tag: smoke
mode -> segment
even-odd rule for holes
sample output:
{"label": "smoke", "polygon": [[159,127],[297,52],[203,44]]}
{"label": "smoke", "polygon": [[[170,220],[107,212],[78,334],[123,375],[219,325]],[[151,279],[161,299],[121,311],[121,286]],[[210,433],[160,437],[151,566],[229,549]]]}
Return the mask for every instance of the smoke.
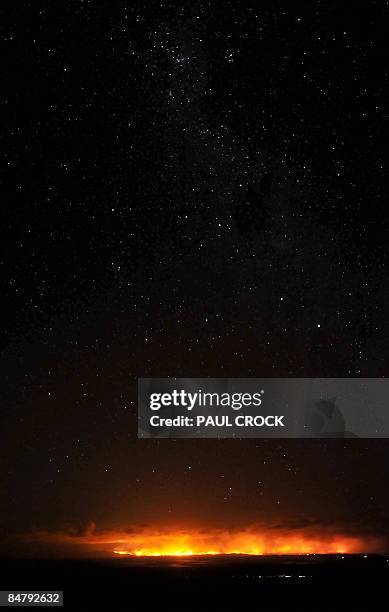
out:
{"label": "smoke", "polygon": [[21,539],[28,546],[43,546],[54,555],[63,556],[105,556],[126,555],[149,556],[218,554],[250,554],[255,555],[278,554],[316,554],[378,552],[384,552],[384,542],[373,535],[355,532],[351,527],[336,527],[329,525],[317,525],[305,521],[304,524],[294,523],[273,526],[255,525],[239,529],[205,528],[164,528],[152,526],[138,526],[134,525],[119,529],[97,529],[94,522],[78,530],[73,527],[57,531],[35,530],[23,535]]}

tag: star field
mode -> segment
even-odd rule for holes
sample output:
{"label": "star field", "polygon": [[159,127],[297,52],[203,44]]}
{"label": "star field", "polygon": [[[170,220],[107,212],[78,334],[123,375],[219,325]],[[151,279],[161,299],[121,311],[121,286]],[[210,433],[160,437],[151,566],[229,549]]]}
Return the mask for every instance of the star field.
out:
{"label": "star field", "polygon": [[20,11],[10,6],[1,41],[7,68],[2,98],[4,188],[1,230],[2,324],[1,363],[3,373],[1,423],[3,455],[0,484],[8,493],[0,516],[7,534],[36,526],[95,523],[102,525],[162,522],[237,525],[269,520],[348,523],[367,531],[382,532],[387,518],[387,442],[383,440],[137,440],[136,379],[143,376],[378,377],[387,375],[388,221],[384,131],[387,3],[376,1],[361,8],[316,1],[295,7],[265,2],[121,2],[106,6],[86,0],[80,2],[24,3]]}

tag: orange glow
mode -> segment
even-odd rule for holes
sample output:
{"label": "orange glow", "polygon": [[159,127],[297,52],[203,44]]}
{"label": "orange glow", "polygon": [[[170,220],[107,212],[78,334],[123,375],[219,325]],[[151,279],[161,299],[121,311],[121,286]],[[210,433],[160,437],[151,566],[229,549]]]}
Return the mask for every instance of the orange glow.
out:
{"label": "orange glow", "polygon": [[143,535],[140,543],[138,538],[131,538],[126,545],[113,549],[114,554],[142,557],[147,556],[153,557],[166,556],[221,555],[232,554],[242,555],[291,554],[312,554],[347,553],[356,552],[363,549],[359,538],[343,536],[325,537],[286,533],[272,535],[253,531],[240,531],[232,532],[220,530],[207,533],[201,532],[176,532],[151,534]]}
{"label": "orange glow", "polygon": [[51,546],[56,551],[61,550],[66,554],[145,557],[159,557],[168,556],[181,557],[199,555],[225,555],[229,554],[244,555],[333,554],[342,554],[372,552],[379,549],[379,542],[371,538],[357,536],[324,527],[309,527],[301,529],[269,528],[255,526],[245,529],[189,529],[131,528],[124,530],[112,531],[108,530],[98,531],[93,524],[81,533],[70,529],[65,532],[38,532],[30,533],[27,540]]}

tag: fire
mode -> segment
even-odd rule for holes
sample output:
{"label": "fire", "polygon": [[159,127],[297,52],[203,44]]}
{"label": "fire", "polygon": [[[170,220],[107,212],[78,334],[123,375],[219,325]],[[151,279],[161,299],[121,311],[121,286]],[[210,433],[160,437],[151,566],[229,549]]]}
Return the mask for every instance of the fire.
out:
{"label": "fire", "polygon": [[166,556],[187,557],[198,555],[262,555],[341,554],[371,552],[377,551],[383,545],[375,539],[365,536],[358,536],[345,530],[331,529],[327,526],[311,526],[300,528],[254,526],[240,529],[224,529],[178,528],[174,529],[149,527],[132,527],[120,530],[98,530],[93,524],[82,531],[71,529],[59,532],[35,531],[23,539],[52,548],[54,554],[75,555],[151,557],[162,557]]}
{"label": "fire", "polygon": [[351,553],[360,551],[364,549],[359,539],[355,537],[336,535],[313,536],[308,534],[278,533],[267,533],[252,531],[232,531],[216,530],[209,533],[202,531],[159,533],[144,533],[141,538],[129,538],[125,544],[112,550],[115,555],[145,557],[211,555],[262,555]]}

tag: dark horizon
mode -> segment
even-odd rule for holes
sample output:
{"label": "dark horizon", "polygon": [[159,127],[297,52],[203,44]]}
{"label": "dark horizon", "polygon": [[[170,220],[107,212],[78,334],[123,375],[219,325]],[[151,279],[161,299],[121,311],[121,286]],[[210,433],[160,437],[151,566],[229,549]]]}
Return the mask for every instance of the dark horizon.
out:
{"label": "dark horizon", "polygon": [[151,605],[164,609],[182,609],[183,601],[188,609],[214,609],[220,607],[237,607],[246,601],[252,602],[259,601],[263,610],[293,609],[306,610],[351,609],[372,606],[374,601],[382,601],[385,596],[388,570],[388,559],[375,556],[348,556],[337,559],[319,556],[306,563],[304,559],[266,559],[265,563],[255,560],[247,561],[229,559],[225,564],[187,564],[177,560],[169,566],[156,562],[129,567],[129,563],[123,560],[69,561],[9,561],[1,567],[3,579],[11,587],[22,581],[25,589],[45,588],[63,589],[64,606],[70,609],[80,609],[93,610],[103,605],[116,610],[126,609],[133,601],[134,591]]}

